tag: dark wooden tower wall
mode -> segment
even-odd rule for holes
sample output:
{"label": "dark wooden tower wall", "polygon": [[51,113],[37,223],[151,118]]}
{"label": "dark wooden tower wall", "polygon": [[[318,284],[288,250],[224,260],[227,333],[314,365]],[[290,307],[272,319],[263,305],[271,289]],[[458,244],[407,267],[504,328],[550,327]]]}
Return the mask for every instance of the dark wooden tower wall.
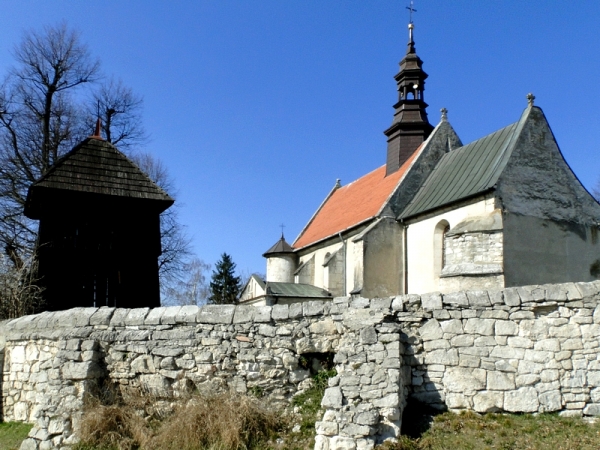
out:
{"label": "dark wooden tower wall", "polygon": [[137,166],[110,144],[98,138],[88,138],[63,158],[43,177],[30,188],[25,209],[27,217],[40,220],[37,254],[39,263],[39,275],[44,288],[45,310],[60,310],[82,306],[157,307],[160,303],[158,273],[158,258],[161,253],[159,214],[172,204],[173,200],[147,177]]}

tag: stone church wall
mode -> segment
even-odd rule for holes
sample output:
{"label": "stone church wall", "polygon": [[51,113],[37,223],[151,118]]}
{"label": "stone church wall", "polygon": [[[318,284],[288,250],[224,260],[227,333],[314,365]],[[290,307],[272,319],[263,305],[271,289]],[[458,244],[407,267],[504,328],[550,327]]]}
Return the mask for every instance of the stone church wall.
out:
{"label": "stone church wall", "polygon": [[102,380],[110,379],[123,389],[138,387],[166,400],[193,388],[210,390],[231,389],[238,392],[263,393],[271,402],[286,406],[293,395],[309,385],[310,371],[301,362],[323,353],[332,353],[338,375],[330,380],[322,402],[326,412],[317,425],[316,450],[369,449],[382,440],[399,435],[403,410],[407,401],[419,400],[439,409],[523,412],[557,412],[562,415],[600,415],[600,281],[589,283],[531,286],[491,291],[463,291],[450,294],[435,293],[372,299],[340,297],[328,302],[311,302],[268,307],[234,306],[177,307],[146,309],[85,308],[25,317],[0,324],[0,337],[4,342],[2,391],[4,420],[25,420],[35,424],[23,449],[62,448],[72,443],[85,396]]}

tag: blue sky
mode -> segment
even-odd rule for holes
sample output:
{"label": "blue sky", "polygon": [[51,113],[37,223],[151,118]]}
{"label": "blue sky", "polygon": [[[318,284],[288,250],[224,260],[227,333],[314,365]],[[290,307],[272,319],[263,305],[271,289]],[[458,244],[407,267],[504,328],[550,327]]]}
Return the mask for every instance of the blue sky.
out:
{"label": "blue sky", "polygon": [[[144,124],[151,138],[145,149],[163,161],[177,182],[181,218],[194,240],[194,248],[199,257],[213,265],[223,251],[230,253],[242,272],[265,272],[265,261],[260,255],[278,239],[282,222],[291,243],[339,177],[344,185],[385,163],[386,143],[383,131],[390,125],[396,96],[394,77],[407,46],[408,0],[336,1],[262,0],[258,2],[219,1],[0,0],[0,75],[12,64],[11,50],[24,31],[64,21],[80,31],[92,54],[101,59],[104,72],[119,77],[144,99]],[[600,179],[600,46],[598,29],[600,2],[556,0],[537,1],[415,0],[415,44],[428,76],[425,93],[431,123],[438,123],[442,106],[449,110],[449,120],[465,144],[516,121],[527,104],[525,96],[531,91],[546,115],[565,158],[584,185],[591,190]]]}

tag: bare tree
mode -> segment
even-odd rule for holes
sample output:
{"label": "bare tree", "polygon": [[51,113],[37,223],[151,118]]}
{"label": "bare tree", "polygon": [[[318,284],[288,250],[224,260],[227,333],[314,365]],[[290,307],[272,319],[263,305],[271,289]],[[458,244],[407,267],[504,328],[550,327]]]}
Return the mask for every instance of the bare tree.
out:
{"label": "bare tree", "polygon": [[211,266],[198,258],[194,257],[188,262],[183,265],[183,273],[165,286],[163,290],[163,304],[186,305],[198,305],[205,304],[210,293],[207,278],[207,274]]}
{"label": "bare tree", "polygon": [[[160,215],[160,221],[162,254],[158,258],[162,298],[174,297],[177,289],[185,288],[188,278],[191,263],[195,267],[201,267],[193,262],[198,258],[192,258],[191,241],[179,219],[179,209],[183,205],[176,203]],[[149,177],[153,181],[174,198],[176,195],[175,184],[162,162],[156,159],[152,155],[145,153],[137,153],[129,156]]]}
{"label": "bare tree", "polygon": [[33,313],[43,304],[42,294],[42,290],[37,286],[35,278],[35,265],[32,261],[28,261],[18,268],[8,260],[7,256],[0,254],[0,320],[14,318]]}
{"label": "bare tree", "polygon": [[90,131],[94,129],[97,117],[101,118],[103,134],[106,140],[116,146],[122,151],[126,151],[135,146],[142,144],[146,141],[146,135],[142,123],[141,116],[143,101],[142,97],[137,95],[129,88],[123,85],[122,81],[112,78],[107,82],[102,84],[94,93],[87,109]]}
{"label": "bare tree", "polygon": [[80,115],[77,106],[72,100],[71,92],[98,79],[99,63],[90,57],[87,47],[81,43],[78,33],[69,29],[64,23],[58,26],[44,28],[42,32],[28,31],[22,41],[13,51],[17,66],[12,69],[2,84],[0,91],[0,239],[6,253],[18,268],[32,253],[37,233],[35,223],[24,217],[22,213],[29,185],[43,175],[59,156],[71,148],[81,127]]}

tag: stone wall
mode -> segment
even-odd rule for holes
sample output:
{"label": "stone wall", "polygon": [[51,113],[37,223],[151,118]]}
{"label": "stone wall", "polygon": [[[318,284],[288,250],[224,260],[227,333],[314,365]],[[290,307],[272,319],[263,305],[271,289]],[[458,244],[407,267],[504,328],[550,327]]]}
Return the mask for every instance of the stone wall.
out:
{"label": "stone wall", "polygon": [[600,415],[600,294],[600,281],[590,283],[573,283],[512,288],[496,291],[471,291],[442,295],[436,293],[406,298],[405,311],[397,314],[399,321],[405,321],[401,341],[405,345],[404,360],[407,379],[407,395],[441,409],[470,409],[479,412],[505,411],[512,412],[558,412],[563,416]]}
{"label": "stone wall", "polygon": [[23,317],[0,325],[0,337],[3,341],[4,372],[2,381],[3,413],[5,420],[24,420],[35,424],[23,449],[67,448],[73,442],[85,395],[101,380],[110,379],[119,386],[141,388],[159,397],[170,398],[190,388],[264,393],[271,402],[289,406],[290,397],[309,386],[310,372],[301,365],[301,355],[333,353],[338,376],[331,378],[322,403],[326,411],[317,425],[316,450],[368,449],[387,438],[399,435],[403,409],[407,400],[420,400],[437,409],[524,412],[558,412],[562,415],[600,415],[600,281],[590,283],[532,286],[491,291],[465,291],[449,294],[406,295],[372,300],[342,297],[329,301],[267,307],[235,306],[176,307],[149,309],[88,308]]}
{"label": "stone wall", "polygon": [[239,393],[260,392],[273,404],[288,406],[292,395],[310,386],[310,368],[301,367],[300,355],[334,352],[338,374],[332,381],[323,401],[329,411],[318,426],[320,447],[331,441],[371,449],[377,440],[396,435],[400,430],[401,403],[399,336],[395,327],[384,323],[391,301],[355,300],[352,309],[348,298],[339,298],[333,301],[257,307],[251,306],[194,306],[147,309],[84,308],[25,317],[1,324],[0,335],[4,341],[4,369],[2,387],[4,419],[27,421],[35,424],[22,449],[66,448],[72,444],[85,397],[103,380],[109,379],[122,388],[140,388],[158,398],[173,398],[183,391],[197,389],[212,392],[222,389],[231,389]]}

